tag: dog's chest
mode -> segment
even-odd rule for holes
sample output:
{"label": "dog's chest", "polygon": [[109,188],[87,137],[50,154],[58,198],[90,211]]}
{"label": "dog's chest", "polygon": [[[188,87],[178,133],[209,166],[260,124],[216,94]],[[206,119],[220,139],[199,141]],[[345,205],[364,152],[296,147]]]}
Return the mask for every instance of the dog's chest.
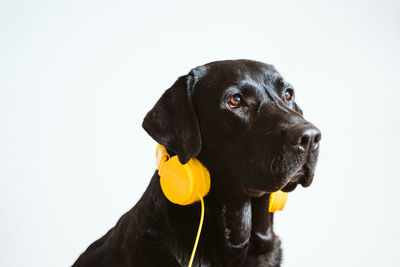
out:
{"label": "dog's chest", "polygon": [[243,247],[225,247],[223,254],[219,253],[208,251],[208,254],[213,254],[213,256],[207,255],[208,256],[202,255],[193,266],[202,267],[249,267],[247,266],[256,267],[279,267],[281,254],[280,247],[280,242],[278,238],[276,238],[270,241],[270,249],[261,253],[252,250],[252,239]]}

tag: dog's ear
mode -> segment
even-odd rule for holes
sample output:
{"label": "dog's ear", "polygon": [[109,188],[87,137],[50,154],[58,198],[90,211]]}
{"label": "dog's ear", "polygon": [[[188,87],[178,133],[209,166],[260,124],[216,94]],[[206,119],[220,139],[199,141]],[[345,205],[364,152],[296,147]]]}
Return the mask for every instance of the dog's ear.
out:
{"label": "dog's ear", "polygon": [[144,119],[142,126],[153,139],[170,150],[176,153],[181,163],[184,164],[188,162],[190,158],[195,157],[199,154],[202,144],[199,124],[192,101],[192,91],[194,84],[194,80],[193,71],[187,75],[179,77],[175,83],[168,89],[164,93],[152,109],[147,114]]}

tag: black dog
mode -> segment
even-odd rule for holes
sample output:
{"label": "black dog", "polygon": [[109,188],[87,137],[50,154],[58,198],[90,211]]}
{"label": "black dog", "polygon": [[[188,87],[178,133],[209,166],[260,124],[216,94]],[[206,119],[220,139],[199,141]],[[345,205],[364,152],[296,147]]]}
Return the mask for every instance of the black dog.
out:
{"label": "black dog", "polygon": [[[281,258],[280,242],[272,228],[273,215],[267,212],[270,193],[278,190],[291,191],[299,184],[305,187],[311,185],[318,154],[319,142],[321,134],[317,128],[303,118],[302,112],[295,102],[293,87],[285,81],[273,66],[248,60],[214,62],[191,70],[189,74],[181,77],[164,94],[144,119],[143,127],[157,142],[165,146],[171,154],[177,154],[181,163],[185,163],[192,157],[198,158],[211,172],[211,190],[205,198],[206,211],[204,224],[193,266],[280,266]],[[198,227],[200,212],[199,203],[186,206],[175,205],[168,201],[161,190],[157,171],[139,202],[119,220],[115,227],[94,243],[80,256],[73,266],[96,266],[187,266]]]}

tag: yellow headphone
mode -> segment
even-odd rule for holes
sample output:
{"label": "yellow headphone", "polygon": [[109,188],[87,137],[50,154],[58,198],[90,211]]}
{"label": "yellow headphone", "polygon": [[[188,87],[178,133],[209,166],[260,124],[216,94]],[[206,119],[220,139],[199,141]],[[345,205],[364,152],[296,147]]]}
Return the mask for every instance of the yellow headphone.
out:
{"label": "yellow headphone", "polygon": [[[177,156],[170,157],[165,147],[159,144],[158,145],[156,151],[157,168],[159,172],[161,189],[168,200],[176,204],[183,205],[188,205],[198,201],[201,201],[201,213],[199,226],[194,245],[189,262],[188,267],[192,266],[204,219],[204,204],[203,197],[207,195],[210,189],[210,174],[206,167],[196,158],[192,158],[185,164],[181,164]],[[273,213],[277,210],[283,210],[284,207],[287,200],[288,193],[280,191],[270,194],[269,207],[269,212]]]}
{"label": "yellow headphone", "polygon": [[[210,189],[210,174],[206,167],[196,158],[192,158],[185,164],[181,164],[177,156],[170,157],[165,147],[159,144],[156,150],[157,168],[159,172],[161,188],[167,199],[176,204],[183,205],[188,205],[198,201],[203,197],[207,195]],[[280,191],[270,194],[269,207],[269,212],[273,213],[278,210],[283,210],[287,200],[288,193]]]}

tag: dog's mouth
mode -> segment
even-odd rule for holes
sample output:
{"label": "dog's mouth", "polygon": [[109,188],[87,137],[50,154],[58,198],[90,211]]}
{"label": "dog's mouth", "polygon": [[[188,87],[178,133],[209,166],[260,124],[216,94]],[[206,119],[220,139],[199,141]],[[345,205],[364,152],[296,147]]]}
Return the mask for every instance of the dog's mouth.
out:
{"label": "dog's mouth", "polygon": [[[285,192],[290,192],[294,191],[299,184],[304,188],[310,186],[313,180],[314,175],[311,171],[310,172],[306,166],[304,166],[294,174],[289,180],[289,181],[276,190],[281,190]],[[271,192],[265,191],[252,188],[246,188],[245,191],[246,194],[251,197],[260,197],[268,193],[273,193]]]}
{"label": "dog's mouth", "polygon": [[253,189],[249,188],[246,188],[245,191],[246,194],[251,197],[255,198],[260,197],[269,192],[258,190]]}
{"label": "dog's mouth", "polygon": [[293,176],[281,189],[282,191],[287,192],[291,192],[295,190],[298,184],[299,185],[300,184],[305,188],[311,185],[314,176],[314,172],[310,169],[308,164],[304,164],[301,169],[296,172]]}
{"label": "dog's mouth", "polygon": [[[273,192],[268,192],[263,190],[259,190],[251,188],[246,188],[245,191],[246,194],[251,197],[255,197],[255,198],[263,196],[263,195],[268,193],[272,193]],[[294,191],[299,183],[299,182],[293,179],[291,179],[286,185],[279,189],[277,190],[281,190],[285,192],[290,192]],[[303,187],[305,187],[304,185]]]}

